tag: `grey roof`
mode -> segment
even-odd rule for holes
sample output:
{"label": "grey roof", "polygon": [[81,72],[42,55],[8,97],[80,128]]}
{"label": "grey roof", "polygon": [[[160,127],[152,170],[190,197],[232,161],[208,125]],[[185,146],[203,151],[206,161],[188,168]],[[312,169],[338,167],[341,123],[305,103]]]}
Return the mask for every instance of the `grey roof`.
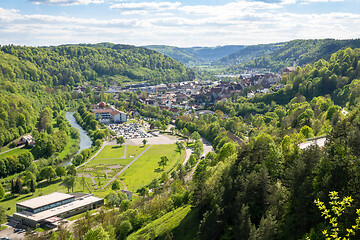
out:
{"label": "grey roof", "polygon": [[58,192],[55,192],[42,196],[34,198],[17,203],[17,205],[18,205],[32,209],[35,209],[44,206],[61,201],[73,198],[75,197],[72,195]]}

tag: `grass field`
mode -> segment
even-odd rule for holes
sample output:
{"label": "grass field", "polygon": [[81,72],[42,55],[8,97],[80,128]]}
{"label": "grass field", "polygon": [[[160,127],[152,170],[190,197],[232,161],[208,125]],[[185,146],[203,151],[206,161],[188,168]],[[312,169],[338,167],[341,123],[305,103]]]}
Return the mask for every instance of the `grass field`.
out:
{"label": "grass field", "polygon": [[155,236],[157,240],[158,239],[167,239],[168,234],[172,236],[172,239],[184,239],[193,240],[197,239],[197,231],[199,222],[196,218],[196,212],[191,210],[190,206],[184,206],[177,209],[168,213],[152,222],[151,222],[144,227],[133,233],[127,237],[128,240],[145,239],[150,239]]}
{"label": "grass field", "polygon": [[174,165],[183,161],[185,156],[184,151],[179,153],[175,144],[169,145],[154,145],[142,156],[138,160],[132,164],[130,168],[125,171],[120,177],[125,183],[130,191],[136,191],[140,187],[148,184],[155,178],[159,178],[164,171],[159,167],[158,163],[160,160],[161,156],[167,156],[170,161],[164,169],[165,172],[169,171]]}
{"label": "grass field", "polygon": [[31,149],[22,148],[18,148],[20,149],[16,149],[5,153],[0,154],[0,158],[6,158],[4,157],[14,156],[29,152],[30,150]]}
{"label": "grass field", "polygon": [[[98,174],[103,177],[106,170],[108,178],[110,178],[120,171],[123,166],[125,166],[131,162],[136,156],[146,149],[147,146],[143,147],[144,146],[127,146],[127,151],[126,158],[120,158],[124,156],[125,146],[111,146],[109,145],[104,147],[104,149],[92,160],[87,164],[78,169],[78,173],[91,173],[95,178]],[[121,165],[122,167],[116,168],[110,168],[116,165]]]}
{"label": "grass field", "polygon": [[107,145],[109,146],[105,146],[103,150],[98,154],[94,160],[98,159],[115,158],[119,158],[123,157],[124,153],[125,146],[115,146]]}

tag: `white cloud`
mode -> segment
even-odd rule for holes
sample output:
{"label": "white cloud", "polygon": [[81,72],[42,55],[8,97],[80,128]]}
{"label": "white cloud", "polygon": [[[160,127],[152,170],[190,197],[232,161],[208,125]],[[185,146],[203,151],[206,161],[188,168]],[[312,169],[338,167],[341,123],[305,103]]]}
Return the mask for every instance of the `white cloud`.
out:
{"label": "white cloud", "polygon": [[182,5],[178,3],[163,2],[131,3],[119,3],[115,8],[121,11],[111,11],[111,18],[93,16],[88,18],[73,17],[66,15],[55,16],[48,14],[23,14],[17,10],[5,9],[0,7],[0,44],[54,45],[58,44],[83,42],[90,43],[107,41],[117,43],[125,43],[138,45],[159,44],[177,45],[179,46],[241,44],[253,44],[285,41],[294,39],[321,38],[358,38],[360,34],[360,13],[330,12],[326,14],[292,13],[285,11],[284,1],[273,2],[251,1],[240,0],[218,6],[198,5]]}
{"label": "white cloud", "polygon": [[159,11],[174,10],[178,8],[181,4],[180,2],[140,2],[138,3],[121,3],[110,6],[111,9],[119,9],[129,11],[135,10],[133,11],[146,10]]}
{"label": "white cloud", "polygon": [[105,1],[103,0],[28,0],[35,4],[39,4],[56,5],[65,6],[76,5],[80,5],[97,4],[102,3]]}
{"label": "white cloud", "polygon": [[345,0],[303,0],[303,2],[310,3],[316,3],[320,2],[324,3],[331,2],[342,2]]}

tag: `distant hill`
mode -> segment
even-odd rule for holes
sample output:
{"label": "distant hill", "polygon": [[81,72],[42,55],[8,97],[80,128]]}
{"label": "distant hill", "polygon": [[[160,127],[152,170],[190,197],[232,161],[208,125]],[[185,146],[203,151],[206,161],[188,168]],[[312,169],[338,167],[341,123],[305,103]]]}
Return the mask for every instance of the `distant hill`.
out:
{"label": "distant hill", "polygon": [[9,45],[0,47],[0,53],[13,56],[0,61],[0,71],[6,66],[6,73],[13,78],[18,77],[22,77],[28,80],[46,82],[48,86],[67,85],[76,85],[81,84],[86,81],[95,83],[93,85],[115,82],[122,83],[136,81],[146,81],[150,83],[165,83],[177,81],[185,81],[194,79],[194,74],[191,70],[187,69],[180,63],[171,58],[152,50],[130,45],[125,45],[106,43],[88,44],[66,45],[53,47],[24,47]]}
{"label": "distant hill", "polygon": [[265,44],[253,45],[245,47],[242,49],[236,52],[222,58],[214,63],[214,64],[227,65],[234,65],[239,64],[243,62],[248,61],[261,56],[270,54],[279,49],[285,45],[285,43],[274,43],[272,44]]}
{"label": "distant hill", "polygon": [[348,48],[346,47],[355,48],[360,48],[360,39],[350,40],[321,39],[320,39],[318,40],[295,40],[285,43],[278,49],[269,54],[257,57],[249,61],[244,62],[230,68],[233,70],[235,69],[254,68],[270,68],[273,72],[279,71],[283,68],[288,66],[292,66],[295,60],[297,65],[302,66],[307,64],[312,63],[320,59],[329,59],[331,55],[341,49]]}
{"label": "distant hill", "polygon": [[216,61],[226,56],[234,53],[244,48],[244,45],[232,45],[212,47],[197,47],[183,48],[171,46],[159,45],[149,45],[144,47],[164,54],[188,66],[199,65],[204,64],[208,64],[214,61]]}

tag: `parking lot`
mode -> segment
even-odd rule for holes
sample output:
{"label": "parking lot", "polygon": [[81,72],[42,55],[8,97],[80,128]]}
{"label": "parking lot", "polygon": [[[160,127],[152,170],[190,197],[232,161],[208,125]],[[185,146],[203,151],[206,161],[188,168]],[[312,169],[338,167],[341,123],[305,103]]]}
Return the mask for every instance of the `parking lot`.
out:
{"label": "parking lot", "polygon": [[8,225],[5,225],[8,227],[5,229],[0,231],[0,237],[6,239],[6,238],[14,240],[18,240],[25,239],[25,231],[23,232],[14,232],[15,228],[12,227]]}
{"label": "parking lot", "polygon": [[123,123],[121,124],[108,124],[107,126],[108,128],[116,133],[118,137],[123,136],[125,140],[126,139],[146,138],[153,137],[153,135],[149,133],[147,133],[145,129],[138,123]]}

